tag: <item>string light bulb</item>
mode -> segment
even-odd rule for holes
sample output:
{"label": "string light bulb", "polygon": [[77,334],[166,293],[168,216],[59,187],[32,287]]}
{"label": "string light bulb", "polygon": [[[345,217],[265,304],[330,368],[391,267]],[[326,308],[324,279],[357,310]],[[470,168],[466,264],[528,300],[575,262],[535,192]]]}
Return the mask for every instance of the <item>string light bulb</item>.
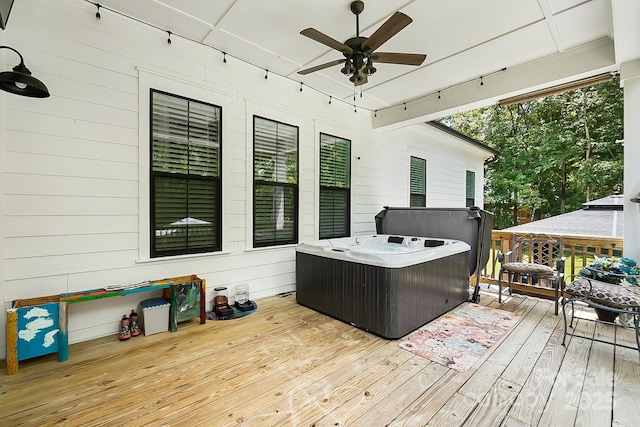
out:
{"label": "string light bulb", "polygon": [[222,52],[223,54],[223,63],[227,63],[226,56],[226,52]]}
{"label": "string light bulb", "polygon": [[98,3],[97,5],[96,3],[97,11],[95,15],[96,19],[99,20],[101,19],[100,9],[101,5]]}
{"label": "string light bulb", "polygon": [[171,31],[167,31],[168,35],[168,37],[167,41],[168,45],[171,45],[172,44],[171,35],[172,34]]}
{"label": "string light bulb", "polygon": [[483,86],[484,84],[483,80],[483,76],[481,76],[480,79],[480,86]]}
{"label": "string light bulb", "polygon": [[404,111],[406,111],[407,110],[406,101],[404,104]]}
{"label": "string light bulb", "polygon": [[441,91],[438,91],[438,99],[441,99]]}
{"label": "string light bulb", "polygon": [[329,96],[329,104],[333,103],[332,102],[332,96]]}
{"label": "string light bulb", "polygon": [[265,70],[265,74],[264,78],[267,79],[268,79],[268,70]]}
{"label": "string light bulb", "polygon": [[300,89],[299,89],[301,93],[303,90],[303,84],[304,83],[300,82]]}

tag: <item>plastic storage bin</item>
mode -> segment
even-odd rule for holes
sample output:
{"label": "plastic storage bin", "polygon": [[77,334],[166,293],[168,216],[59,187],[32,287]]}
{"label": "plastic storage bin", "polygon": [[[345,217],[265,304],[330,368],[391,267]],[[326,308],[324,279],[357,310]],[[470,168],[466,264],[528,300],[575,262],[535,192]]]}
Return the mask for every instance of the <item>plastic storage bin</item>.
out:
{"label": "plastic storage bin", "polygon": [[169,331],[169,318],[170,302],[162,298],[155,298],[142,301],[140,305],[142,313],[142,322],[145,336],[157,333]]}

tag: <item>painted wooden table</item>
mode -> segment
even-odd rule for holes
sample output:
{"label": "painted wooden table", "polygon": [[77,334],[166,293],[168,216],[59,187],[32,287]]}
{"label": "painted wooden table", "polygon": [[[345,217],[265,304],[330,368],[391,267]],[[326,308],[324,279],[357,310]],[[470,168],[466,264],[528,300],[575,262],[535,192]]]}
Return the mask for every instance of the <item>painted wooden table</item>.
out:
{"label": "painted wooden table", "polygon": [[121,288],[113,287],[89,290],[50,296],[13,301],[13,307],[7,310],[6,339],[7,375],[18,373],[19,361],[57,352],[59,363],[68,360],[68,305],[87,301],[163,289],[164,297],[170,301],[170,328],[173,332],[177,331],[177,322],[199,317],[201,325],[206,323],[206,281],[194,275],[190,275],[127,286]]}

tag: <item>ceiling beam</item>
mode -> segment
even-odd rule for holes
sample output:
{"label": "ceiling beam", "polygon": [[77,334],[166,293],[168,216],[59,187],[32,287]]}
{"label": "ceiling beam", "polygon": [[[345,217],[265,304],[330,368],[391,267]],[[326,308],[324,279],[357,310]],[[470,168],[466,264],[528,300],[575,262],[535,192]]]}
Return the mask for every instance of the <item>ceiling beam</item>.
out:
{"label": "ceiling beam", "polygon": [[496,104],[499,100],[550,87],[607,72],[618,71],[615,59],[613,41],[608,37],[519,66],[485,77],[482,86],[475,80],[453,87],[441,93],[441,98],[434,94],[406,102],[411,108],[404,109],[405,104],[378,110],[373,120],[373,128],[381,130],[386,130],[437,119],[448,115]]}

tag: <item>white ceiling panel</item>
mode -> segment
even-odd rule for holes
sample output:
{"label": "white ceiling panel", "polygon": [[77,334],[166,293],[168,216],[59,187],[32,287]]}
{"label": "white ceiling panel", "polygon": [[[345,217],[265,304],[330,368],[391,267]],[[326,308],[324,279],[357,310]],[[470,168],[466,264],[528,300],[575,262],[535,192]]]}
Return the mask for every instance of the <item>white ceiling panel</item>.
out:
{"label": "white ceiling panel", "polygon": [[585,0],[539,0],[542,2],[546,2],[548,3],[552,13],[555,14],[569,9],[579,5],[585,3]]}
{"label": "white ceiling panel", "polygon": [[392,39],[394,43],[403,39],[403,43],[408,43],[407,39],[413,39],[415,43],[428,44],[428,53],[427,63],[434,62],[491,40],[539,21],[544,17],[536,0],[520,0],[516,2],[510,0],[478,1],[455,0],[451,1],[429,1],[417,2],[408,7],[406,11],[414,20],[406,34],[401,33]]}
{"label": "white ceiling panel", "polygon": [[215,27],[218,23],[232,7],[236,0],[217,0],[213,1],[209,0],[155,0],[157,3],[165,5],[177,12],[182,13],[193,18],[207,24],[211,28]]}
{"label": "white ceiling panel", "polygon": [[606,36],[612,37],[612,23],[611,8],[607,6],[607,2],[603,1],[592,1],[578,6],[558,14],[553,17],[563,41],[566,47],[575,47]]}
{"label": "white ceiling panel", "polygon": [[195,20],[188,16],[165,6],[153,0],[138,0],[134,1],[126,0],[100,0],[100,5],[145,22],[192,40],[200,41],[204,39],[211,30],[210,26],[200,21]]}

